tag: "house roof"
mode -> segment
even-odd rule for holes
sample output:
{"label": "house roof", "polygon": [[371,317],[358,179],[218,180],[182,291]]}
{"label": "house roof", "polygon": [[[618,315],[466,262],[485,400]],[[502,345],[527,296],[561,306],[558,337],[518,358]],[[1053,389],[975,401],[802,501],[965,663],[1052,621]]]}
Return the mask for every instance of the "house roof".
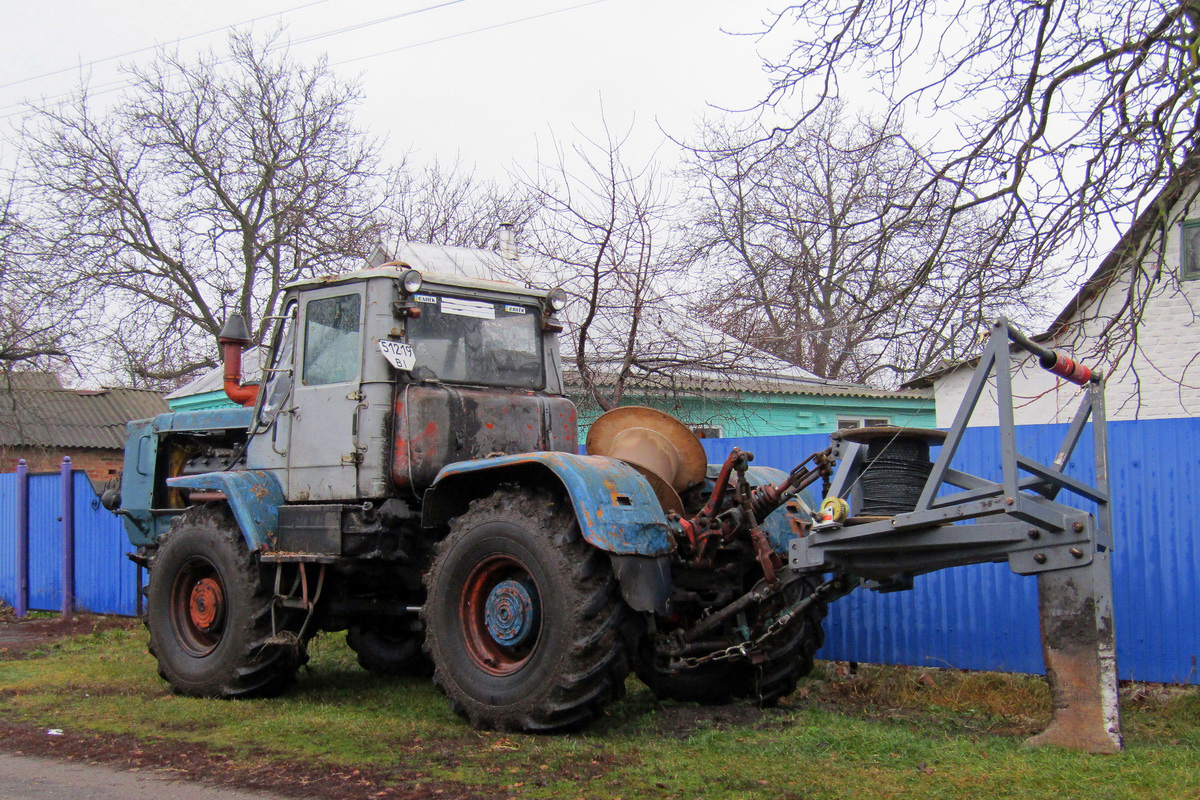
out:
{"label": "house roof", "polygon": [[[718,371],[702,370],[679,370],[664,377],[659,385],[649,387],[643,381],[631,388],[635,393],[649,389],[663,391],[670,390],[693,393],[708,392],[744,392],[768,394],[873,398],[929,399],[932,395],[920,389],[896,390],[879,389],[860,384],[815,380],[743,369]],[[612,372],[597,372],[596,379],[601,386],[611,386],[615,381]],[[580,381],[577,373],[568,369],[565,376],[568,386],[578,386]]]}
{"label": "house roof", "polygon": [[1169,215],[1172,208],[1189,192],[1195,194],[1197,181],[1200,177],[1200,152],[1194,152],[1187,157],[1176,172],[1169,178],[1162,190],[1134,222],[1047,329],[1048,333],[1056,334],[1061,332],[1081,310],[1108,287],[1124,266],[1130,265],[1155,229],[1171,223]]}
{"label": "house roof", "polygon": [[[977,355],[969,358],[943,363],[943,365],[932,371],[916,377],[902,384],[902,388],[913,389],[919,389],[931,387],[936,380],[949,373],[964,367],[976,367],[981,357]],[[1052,340],[1054,335],[1048,331],[1028,337],[1034,342],[1043,343]],[[1010,343],[1010,351],[1018,346]]]}
{"label": "house roof", "polygon": [[[1112,283],[1115,278],[1138,257],[1148,238],[1157,228],[1170,223],[1169,212],[1190,190],[1194,195],[1200,174],[1200,151],[1189,155],[1180,167],[1168,180],[1158,195],[1138,217],[1051,323],[1046,331],[1030,338],[1037,342],[1045,342],[1064,332],[1074,318]],[[945,364],[937,369],[906,382],[901,386],[911,388],[931,386],[938,378],[965,366],[974,366],[978,361],[978,356]]]}
{"label": "house roof", "polygon": [[94,391],[44,387],[48,385],[46,381],[35,379],[28,382],[35,388],[26,388],[18,383],[5,391],[0,383],[0,446],[62,447],[67,448],[123,449],[125,444],[125,426],[131,420],[148,418],[168,410],[163,395],[158,391],[118,388]]}

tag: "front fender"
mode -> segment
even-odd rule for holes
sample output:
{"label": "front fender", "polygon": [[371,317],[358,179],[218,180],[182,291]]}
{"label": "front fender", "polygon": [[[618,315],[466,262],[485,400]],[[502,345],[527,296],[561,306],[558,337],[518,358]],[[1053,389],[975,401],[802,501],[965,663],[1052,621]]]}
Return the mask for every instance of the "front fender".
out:
{"label": "front fender", "polygon": [[422,523],[433,528],[462,511],[471,498],[481,496],[502,483],[529,477],[554,479],[565,489],[572,504],[584,539],[597,548],[615,555],[663,556],[671,552],[672,544],[665,515],[649,484],[635,469],[618,460],[599,456],[585,456],[562,452],[538,452],[454,463],[443,468],[425,495]]}
{"label": "front fender", "polygon": [[258,470],[213,472],[167,479],[169,487],[217,491],[224,493],[251,552],[272,547],[278,531],[278,509],[285,501],[283,490],[277,477],[269,472]]}

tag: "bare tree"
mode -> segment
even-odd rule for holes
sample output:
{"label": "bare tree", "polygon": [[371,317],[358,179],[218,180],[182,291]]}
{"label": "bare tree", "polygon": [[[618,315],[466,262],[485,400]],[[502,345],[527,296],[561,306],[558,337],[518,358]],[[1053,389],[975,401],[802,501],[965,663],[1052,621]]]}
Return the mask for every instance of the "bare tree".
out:
{"label": "bare tree", "polygon": [[163,51],[150,64],[127,69],[133,85],[106,110],[99,110],[86,90],[64,105],[34,109],[23,128],[27,151],[19,177],[31,202],[29,213],[42,230],[45,252],[64,284],[78,287],[108,313],[114,357],[136,383],[175,383],[216,363],[213,339],[228,313],[245,312],[257,323],[253,334],[260,338],[276,308],[281,287],[288,281],[338,269],[378,238],[374,181],[377,172],[376,145],[352,125],[351,110],[358,97],[358,87],[335,78],[323,62],[310,67],[295,62],[271,37],[262,42],[240,33],[231,35],[227,56],[210,52],[193,61]]}
{"label": "bare tree", "polygon": [[47,274],[38,243],[38,230],[24,220],[19,211],[15,187],[8,179],[4,197],[0,202],[0,372],[62,368],[68,356],[68,342],[80,329],[78,293],[72,292],[70,286],[58,286],[52,275]]}
{"label": "bare tree", "polygon": [[388,239],[402,239],[408,241],[481,249],[494,248],[502,223],[510,223],[518,232],[524,229],[538,212],[540,205],[532,190],[519,183],[507,183],[491,179],[481,179],[458,161],[448,165],[435,161],[420,168],[407,163],[392,173],[381,215]]}
{"label": "bare tree", "polygon": [[899,379],[970,351],[990,319],[1001,314],[1026,318],[1024,299],[1048,274],[994,241],[993,220],[980,210],[958,214],[955,225],[946,227],[945,191],[928,188],[929,171],[923,154],[907,142],[898,126],[846,120],[840,108],[830,104],[781,142],[757,132],[734,132],[720,124],[710,124],[691,159],[689,174],[694,191],[693,250],[711,275],[701,310],[726,330],[760,348],[827,378],[894,385]]}
{"label": "bare tree", "polygon": [[687,263],[676,230],[678,204],[653,164],[634,168],[622,158],[623,139],[606,130],[604,140],[589,139],[569,150],[557,145],[554,161],[543,165],[539,175],[525,179],[544,209],[524,237],[523,245],[542,266],[539,282],[562,285],[574,298],[567,311],[568,333],[564,360],[581,384],[585,401],[607,411],[619,405],[628,390],[671,392],[681,371],[722,369],[736,363],[750,348],[689,319],[684,275]]}
{"label": "bare tree", "polygon": [[[854,79],[880,90],[889,121],[937,113],[952,126],[936,137],[940,150],[930,153],[931,172],[921,185],[916,203],[937,192],[950,211],[941,223],[947,232],[965,215],[985,207],[994,215],[1001,241],[1023,240],[1022,256],[1031,261],[1090,258],[1102,233],[1138,227],[1140,238],[1121,244],[1125,251],[1150,257],[1133,265],[1142,273],[1131,280],[1122,312],[1107,318],[1102,335],[1093,338],[1101,349],[1113,341],[1136,347],[1137,329],[1152,287],[1160,285],[1165,234],[1176,223],[1181,206],[1157,200],[1161,190],[1185,172],[1198,143],[1196,53],[1200,35],[1200,11],[1192,0],[1136,0],[1122,4],[1104,0],[981,0],[948,6],[931,0],[818,0],[789,7],[770,20],[765,35],[790,39],[786,55],[767,64],[773,85],[762,109],[784,111],[798,101],[803,112],[773,132],[776,142],[793,135],[816,110],[842,95],[842,84]],[[1154,224],[1135,225],[1149,210]],[[930,265],[941,257],[940,250],[929,254]],[[1109,363],[1121,354],[1108,351]]]}

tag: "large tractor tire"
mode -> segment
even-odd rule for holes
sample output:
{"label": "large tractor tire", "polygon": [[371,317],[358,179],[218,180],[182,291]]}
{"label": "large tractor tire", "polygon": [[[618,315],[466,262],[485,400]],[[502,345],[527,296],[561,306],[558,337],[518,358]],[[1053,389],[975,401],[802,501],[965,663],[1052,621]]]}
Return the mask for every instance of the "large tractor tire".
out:
{"label": "large tractor tire", "polygon": [[405,675],[427,677],[432,674],[432,665],[423,649],[423,643],[421,635],[411,631],[389,629],[381,626],[355,625],[348,630],[346,640],[349,647],[356,653],[358,662],[363,669],[379,675],[392,676]]}
{"label": "large tractor tire", "polygon": [[292,685],[297,669],[306,659],[299,641],[278,644],[267,640],[272,636],[271,596],[233,518],[225,506],[211,505],[192,508],[176,516],[151,562],[147,598],[147,623],[150,634],[150,651],[158,659],[159,673],[175,692],[186,696],[232,698],[274,696]]}
{"label": "large tractor tire", "polygon": [[[799,679],[813,670],[815,654],[824,642],[822,623],[827,611],[827,604],[819,602],[814,604],[773,639],[767,641],[763,660],[756,664],[745,658],[708,662],[693,668],[671,672],[659,667],[648,645],[643,647],[637,667],[637,674],[659,699],[713,705],[749,700],[763,707],[772,707],[795,690]],[[811,578],[801,578],[788,586],[782,594],[784,603],[791,603],[813,592],[818,584]]]}
{"label": "large tractor tire", "polygon": [[624,680],[630,670],[628,610],[622,599],[607,555],[583,541],[572,511],[548,492],[507,487],[472,503],[468,511],[453,521],[427,576],[426,643],[435,666],[435,683],[447,696],[454,711],[476,727],[513,731],[555,732],[579,729],[624,693]]}

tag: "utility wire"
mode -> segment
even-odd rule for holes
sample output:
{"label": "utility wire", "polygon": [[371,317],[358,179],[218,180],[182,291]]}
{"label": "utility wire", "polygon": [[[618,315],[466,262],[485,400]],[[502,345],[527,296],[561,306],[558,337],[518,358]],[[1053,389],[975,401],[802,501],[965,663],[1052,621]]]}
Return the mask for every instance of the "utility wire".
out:
{"label": "utility wire", "polygon": [[[67,67],[38,75],[16,80],[5,84],[0,84],[0,90],[37,80],[81,69],[85,69],[100,64],[157,49],[161,45],[155,44],[107,57],[94,60],[81,65]],[[315,0],[307,3],[240,22],[185,36],[170,42],[176,44],[260,21],[266,19],[291,13],[328,2],[330,0]]]}
{"label": "utility wire", "polygon": [[[571,6],[429,40],[337,62],[330,66],[338,66],[476,34],[523,23],[604,3],[609,0],[592,0]],[[366,22],[284,43],[274,49],[279,49],[297,44],[304,44],[400,18],[426,12],[465,1],[461,0],[448,0],[444,2],[403,13]],[[101,85],[87,93],[89,97],[99,96],[132,85],[126,78]],[[0,107],[0,121],[10,119],[23,113],[27,103],[23,102]],[[73,95],[73,91],[42,99],[44,102],[53,102]],[[217,63],[224,63],[227,59],[222,59]],[[315,0],[323,3],[327,0]]]}
{"label": "utility wire", "polygon": [[461,3],[467,0],[448,0],[438,4],[414,10],[351,25],[338,29],[295,39],[289,41],[289,45],[305,44],[345,33],[370,27],[379,24]]}
{"label": "utility wire", "polygon": [[[375,19],[334,30],[311,35],[294,40],[289,40],[269,49],[268,53],[295,45],[308,43],[403,18],[435,10],[467,1],[465,0],[445,0],[445,1],[410,11]],[[238,26],[247,24],[264,19],[322,3],[329,0],[316,0],[310,3],[290,9],[221,28],[199,34],[195,34],[175,41],[184,41],[224,30],[228,30]],[[125,77],[88,89],[88,96],[93,97],[102,95],[132,85],[131,81]],[[0,120],[6,120],[24,113],[26,105],[26,100],[0,107]],[[68,98],[73,94],[73,90],[41,99],[43,103],[51,103]],[[123,54],[128,55],[157,49],[157,45]],[[216,63],[221,64],[229,61],[230,57],[220,58]],[[453,38],[468,34],[464,33],[445,38]],[[124,56],[116,56],[100,61],[105,61]],[[593,2],[604,2],[607,0],[593,0]],[[101,63],[98,61],[90,63]],[[58,70],[60,72],[69,70]]]}
{"label": "utility wire", "polygon": [[563,13],[606,2],[609,0],[591,0],[591,1],[506,22],[500,23],[421,42],[340,61],[330,66],[339,66],[359,61],[404,51],[428,45],[447,41],[479,33],[497,29]]}

